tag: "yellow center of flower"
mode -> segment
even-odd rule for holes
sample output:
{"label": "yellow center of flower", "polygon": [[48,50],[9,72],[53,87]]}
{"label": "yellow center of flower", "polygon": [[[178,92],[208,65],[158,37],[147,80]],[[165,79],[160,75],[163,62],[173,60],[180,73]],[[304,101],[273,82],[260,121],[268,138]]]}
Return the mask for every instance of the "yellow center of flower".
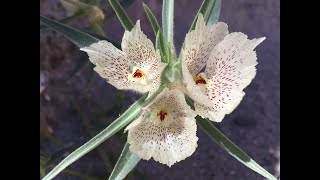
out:
{"label": "yellow center of flower", "polygon": [[202,91],[205,91],[206,85],[208,82],[208,81],[204,73],[199,73],[198,75],[194,77],[194,81],[197,86],[199,86]]}
{"label": "yellow center of flower", "polygon": [[138,67],[134,67],[132,73],[128,75],[128,78],[133,81],[136,82],[138,82],[142,84],[147,84],[146,75],[144,71]]}

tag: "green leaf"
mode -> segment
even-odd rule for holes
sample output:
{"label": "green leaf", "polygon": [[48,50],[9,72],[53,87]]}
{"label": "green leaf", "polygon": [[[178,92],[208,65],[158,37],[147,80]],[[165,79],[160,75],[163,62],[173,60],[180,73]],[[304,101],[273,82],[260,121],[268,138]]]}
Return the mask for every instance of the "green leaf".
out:
{"label": "green leaf", "polygon": [[210,11],[213,7],[215,0],[204,0],[195,17],[189,30],[189,32],[194,29],[196,24],[197,18],[200,12],[203,16],[205,21],[206,21],[209,15]]}
{"label": "green leaf", "polygon": [[[87,11],[80,11],[74,14],[63,18],[59,20],[56,20],[56,21],[61,23],[63,24],[74,21],[75,20],[81,17],[86,15],[87,13]],[[48,27],[44,25],[40,25],[40,31],[41,29],[45,29]]]}
{"label": "green leaf", "polygon": [[155,35],[157,35],[157,32],[160,30],[161,31],[159,24],[156,18],[149,8],[148,8],[146,4],[143,3],[143,7],[151,24],[154,31]]}
{"label": "green leaf", "polygon": [[68,26],[62,24],[58,22],[42,16],[40,14],[40,23],[41,23],[58,32],[65,36],[67,38],[75,44],[81,48],[84,47],[89,46],[93,43],[95,43],[99,41],[100,40],[88,34],[72,28]]}
{"label": "green leaf", "polygon": [[132,153],[131,152],[129,149],[129,145],[130,144],[126,143],[120,156],[109,178],[109,180],[121,180],[125,178],[130,171],[132,171],[141,159],[136,155]]}
{"label": "green leaf", "polygon": [[156,48],[159,49],[160,49],[161,55],[163,58],[163,62],[168,62],[168,48],[166,48],[164,43],[163,36],[161,32],[161,30],[158,22],[154,15],[151,11],[147,6],[147,5],[143,3],[143,6],[149,20],[153,28],[154,32],[156,36]]}
{"label": "green leaf", "polygon": [[221,0],[215,0],[213,6],[213,7],[210,14],[209,14],[207,22],[207,25],[212,25],[218,22],[221,8]]}
{"label": "green leaf", "polygon": [[118,43],[106,37],[99,35],[95,33],[83,30],[78,30],[58,22],[42,16],[40,16],[40,22],[44,24],[46,26],[60,33],[70,40],[75,44],[81,48],[81,47],[85,47],[91,45],[91,44],[99,41],[100,40],[105,40],[111,43],[116,47],[121,50],[121,45]]}
{"label": "green leaf", "polygon": [[148,100],[149,98],[145,101],[147,94],[146,94],[136,102],[124,113],[118,118],[114,121],[105,129],[86,143],[73,152],[69,155],[62,161],[49,173],[42,179],[45,180],[50,180],[53,178],[71,164],[92,150],[103,142],[123,128],[127,125],[141,112],[142,108]]}
{"label": "green leaf", "polygon": [[174,7],[174,0],[163,0],[162,11],[162,26],[163,30],[164,42],[166,45],[171,44],[173,44],[173,25]]}
{"label": "green leaf", "polygon": [[122,7],[128,7],[132,4],[133,4],[135,0],[122,0],[120,3]]}
{"label": "green leaf", "polygon": [[167,63],[169,60],[168,51],[169,49],[165,47],[163,40],[164,39],[160,37],[163,37],[161,31],[158,31],[157,35],[156,36],[156,49],[160,49],[161,56],[162,58],[162,62],[163,62]]}
{"label": "green leaf", "polygon": [[202,117],[198,116],[196,117],[197,123],[215,142],[216,142],[219,146],[246,166],[268,179],[271,180],[277,180],[273,175],[268,172],[253,160],[244,152],[220,132],[209,120],[201,118]]}
{"label": "green leaf", "polygon": [[109,0],[110,5],[111,5],[119,19],[124,28],[129,31],[134,27],[133,24],[127,15],[122,6],[121,6],[117,0]]}

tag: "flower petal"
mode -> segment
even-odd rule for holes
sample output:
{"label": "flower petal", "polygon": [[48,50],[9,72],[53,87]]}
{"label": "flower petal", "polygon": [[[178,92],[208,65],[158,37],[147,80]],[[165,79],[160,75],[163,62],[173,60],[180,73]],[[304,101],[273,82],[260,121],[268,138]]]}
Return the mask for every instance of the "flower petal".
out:
{"label": "flower petal", "polygon": [[116,87],[118,89],[129,89],[129,86],[132,82],[128,79],[129,69],[128,63],[123,52],[118,49],[110,43],[106,41],[103,40],[96,43],[94,43],[88,47],[81,48],[80,50],[87,52],[89,56],[90,61],[97,66],[93,69],[102,77],[107,79],[109,83]]}
{"label": "flower petal", "polygon": [[182,62],[182,69],[183,81],[185,85],[186,90],[185,93],[194,101],[207,106],[211,106],[212,104],[212,103],[206,94],[206,93],[201,90],[200,87],[197,86],[192,76],[189,71],[185,62],[183,60]]}
{"label": "flower petal", "polygon": [[221,111],[217,111],[212,107],[203,105],[196,102],[195,101],[194,105],[196,112],[200,116],[203,118],[209,118],[209,120],[217,122],[221,122],[225,115],[225,112]]}
{"label": "flower petal", "polygon": [[[140,20],[138,20],[136,24],[132,30],[130,31],[125,31],[122,41],[122,42],[121,46],[124,53],[126,54],[126,58],[129,59],[132,64],[132,66],[137,66],[143,70],[146,71],[150,71],[154,72],[154,71],[161,63],[161,58],[159,50],[155,50],[154,46],[151,40],[147,38],[147,37],[141,30],[140,24]],[[151,74],[151,79],[153,74]]]}
{"label": "flower petal", "polygon": [[150,75],[153,75],[149,78],[152,78],[151,87],[149,92],[148,97],[152,96],[152,94],[154,94],[159,88],[161,84],[161,74],[164,69],[165,68],[167,64],[163,63],[162,63],[158,66],[156,68],[155,66],[153,71],[155,71]]}
{"label": "flower petal", "polygon": [[[131,31],[126,31],[124,34],[122,44],[123,51],[119,50],[110,43],[102,40],[97,43],[94,43],[88,47],[80,48],[84,51],[88,53],[91,62],[96,65],[95,70],[99,75],[108,80],[108,82],[118,89],[134,90],[140,93],[145,93],[150,91],[149,96],[153,94],[159,87],[161,78],[160,75],[166,64],[161,63],[161,58],[159,50],[155,50],[152,43],[141,30],[139,20]],[[134,73],[135,69],[140,69],[144,77],[138,76],[140,78],[131,77]]]}
{"label": "flower petal", "polygon": [[249,40],[245,34],[236,32],[238,33],[232,33],[226,36],[224,40],[219,43],[214,49],[211,54],[205,70],[206,77],[208,78],[208,83],[206,87],[207,94],[210,99],[213,103],[213,107],[214,111],[223,112],[227,115],[235,109],[242,99],[244,95],[243,89],[251,82],[257,72],[255,67],[257,58],[254,49],[260,43],[266,38],[262,38]]}
{"label": "flower petal", "polygon": [[189,71],[193,76],[200,72],[205,65],[208,60],[210,54],[213,49],[228,33],[228,27],[226,23],[219,22],[211,26],[206,26],[202,14],[199,14],[195,29],[187,34],[185,40],[185,46],[183,52],[183,60],[187,63]]}
{"label": "flower petal", "polygon": [[161,58],[159,50],[156,50],[151,40],[147,38],[147,37],[141,30],[140,23],[139,19],[134,27],[131,31],[125,31],[122,41],[121,47],[126,56],[132,68],[135,66],[140,68],[147,73],[146,75],[151,84],[149,88],[150,92],[149,95],[153,93],[153,92],[157,90],[160,84],[160,76],[162,71],[166,65],[165,63],[161,63]]}
{"label": "flower petal", "polygon": [[[153,104],[148,107],[148,110],[145,109],[141,117],[129,125],[128,142],[130,145],[130,150],[143,159],[149,160],[152,156],[154,160],[166,165],[170,166],[190,156],[196,150],[198,139],[196,135],[197,126],[194,117],[196,115],[186,103],[183,94],[177,90],[170,90],[166,89],[163,93],[160,93]],[[158,122],[159,120],[152,115],[152,111],[165,107],[171,110],[173,119],[167,119],[171,122],[166,123]]]}

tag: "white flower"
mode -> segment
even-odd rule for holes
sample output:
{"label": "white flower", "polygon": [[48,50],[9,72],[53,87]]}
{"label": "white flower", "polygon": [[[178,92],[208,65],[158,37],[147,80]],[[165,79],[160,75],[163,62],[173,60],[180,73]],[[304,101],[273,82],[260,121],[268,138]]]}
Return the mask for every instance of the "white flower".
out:
{"label": "white flower", "polygon": [[190,156],[196,150],[198,138],[196,135],[197,128],[195,118],[196,114],[185,102],[184,94],[178,90],[170,90],[166,89],[158,95],[152,104],[144,109],[140,117],[130,124],[126,129],[129,131],[128,136],[128,142],[130,145],[130,151],[136,154],[143,159],[149,160],[152,156],[154,160],[166,165],[170,166]]}
{"label": "white flower", "polygon": [[[230,113],[235,109],[242,99],[244,95],[243,89],[250,84],[256,73],[257,57],[254,48],[266,38],[261,38],[249,40],[245,34],[238,32],[228,34],[227,24],[219,22],[211,26],[206,26],[202,15],[199,14],[195,29],[186,35],[185,44],[182,54],[182,72],[187,93],[195,102],[195,111],[201,116],[217,122],[221,122],[225,115]],[[204,72],[200,71],[205,68]]]}
{"label": "white flower", "polygon": [[154,93],[158,88],[160,84],[160,75],[166,64],[161,63],[161,57],[159,51],[155,49],[152,43],[141,30],[140,25],[139,19],[134,27],[131,31],[125,31],[122,41],[121,48],[122,46],[122,51],[118,49],[110,43],[103,40],[88,46],[80,49],[88,53],[91,62],[97,66],[93,69],[102,77],[107,79],[109,83],[116,87],[117,89],[132,90],[142,93],[150,91],[149,95]]}

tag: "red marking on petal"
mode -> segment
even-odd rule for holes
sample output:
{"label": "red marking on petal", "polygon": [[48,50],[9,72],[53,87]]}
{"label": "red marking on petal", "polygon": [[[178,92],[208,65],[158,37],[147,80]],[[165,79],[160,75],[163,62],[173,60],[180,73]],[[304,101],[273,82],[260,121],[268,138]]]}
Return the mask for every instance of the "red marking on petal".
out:
{"label": "red marking on petal", "polygon": [[200,78],[201,79],[197,79],[196,82],[195,80],[196,84],[206,84],[206,81],[204,79]]}
{"label": "red marking on petal", "polygon": [[157,112],[157,116],[161,116],[160,117],[161,122],[164,120],[167,115],[167,112],[165,112],[161,110],[160,111],[158,114]]}
{"label": "red marking on petal", "polygon": [[139,69],[137,69],[133,74],[133,78],[140,78],[144,76],[144,72]]}

